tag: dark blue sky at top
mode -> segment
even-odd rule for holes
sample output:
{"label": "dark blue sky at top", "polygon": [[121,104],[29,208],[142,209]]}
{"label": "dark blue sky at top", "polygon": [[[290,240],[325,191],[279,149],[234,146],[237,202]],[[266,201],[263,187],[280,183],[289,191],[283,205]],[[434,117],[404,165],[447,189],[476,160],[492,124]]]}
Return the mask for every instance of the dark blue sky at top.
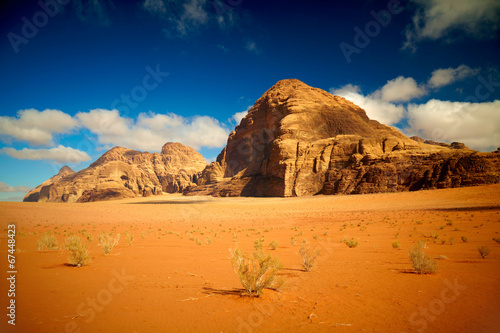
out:
{"label": "dark blue sky at top", "polygon": [[[473,68],[498,68],[500,51],[498,32],[496,38],[468,38],[458,34],[448,36],[448,41],[442,39],[420,43],[416,53],[401,49],[405,39],[404,30],[411,24],[416,4],[401,1],[403,12],[391,16],[391,22],[357,54],[353,54],[351,64],[347,62],[339,46],[341,42],[353,44],[355,26],[363,29],[373,18],[369,12],[386,9],[389,1],[329,1],[325,0],[303,1],[219,1],[227,5],[222,11],[209,3],[205,8],[209,16],[208,23],[192,29],[185,35],[176,34],[172,23],[146,12],[141,5],[143,1],[115,1],[105,0],[105,16],[78,16],[74,0],[59,8],[61,12],[47,22],[28,43],[19,45],[19,52],[15,52],[7,36],[11,32],[21,35],[24,17],[31,21],[34,14],[41,10],[37,1],[3,1],[1,6],[0,29],[0,76],[1,116],[15,117],[17,112],[24,109],[56,109],[72,115],[98,108],[111,110],[115,100],[142,82],[148,66],[170,73],[157,88],[148,92],[146,98],[128,112],[118,103],[122,115],[133,118],[142,112],[173,113],[187,117],[202,115],[214,117],[230,129],[236,125],[228,120],[237,112],[244,111],[278,80],[294,77],[312,86],[327,90],[349,84],[359,85],[366,94],[372,92],[398,76],[413,77],[418,83],[428,80],[433,70],[465,64]],[[47,162],[18,160],[0,153],[0,180],[9,184],[34,186],[55,173]],[[446,87],[421,98],[422,102],[432,98],[453,101],[463,101],[465,97],[474,93],[477,82],[472,79],[453,86]],[[81,137],[77,135],[62,137],[55,136],[55,143],[76,148]],[[31,146],[21,141],[11,140],[1,145],[19,149]],[[222,148],[201,148],[204,157],[213,158]],[[235,21],[223,29],[217,24],[217,15]],[[37,174],[28,177],[19,171],[27,169]],[[487,100],[499,99],[500,95],[497,90]],[[90,154],[94,160],[103,152],[96,150]],[[249,50],[249,43],[255,43],[257,49]],[[78,165],[76,169],[84,168],[91,162]],[[177,11],[175,5],[168,10]],[[233,8],[228,3],[238,3]]]}

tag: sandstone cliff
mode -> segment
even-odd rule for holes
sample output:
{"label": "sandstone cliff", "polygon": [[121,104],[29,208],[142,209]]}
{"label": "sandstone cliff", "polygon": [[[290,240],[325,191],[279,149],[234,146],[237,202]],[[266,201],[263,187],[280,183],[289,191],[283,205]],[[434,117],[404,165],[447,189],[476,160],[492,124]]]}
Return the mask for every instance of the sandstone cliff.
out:
{"label": "sandstone cliff", "polygon": [[87,168],[76,173],[67,172],[60,176],[61,172],[50,180],[40,185],[38,195],[28,193],[23,201],[56,202],[84,202],[155,195],[165,192],[170,193],[181,192],[196,181],[197,175],[205,168],[206,163],[202,155],[191,148],[178,143],[168,143],[163,146],[161,153],[155,153],[141,152],[120,147],[115,147],[104,154]]}
{"label": "sandstone cliff", "polygon": [[389,192],[495,183],[500,182],[500,153],[478,153],[459,143],[441,144],[416,138],[410,139],[397,130],[368,118],[365,111],[348,100],[309,86],[298,80],[281,80],[265,93],[249,111],[247,115],[230,135],[226,145],[215,162],[211,163],[202,173],[196,185],[185,189],[185,195],[241,196],[298,196],[320,194]]}
{"label": "sandstone cliff", "polygon": [[[37,187],[26,194],[23,200],[25,202],[38,202],[41,195],[43,197],[47,195],[46,191],[50,188],[50,184],[51,185],[59,180],[64,177],[75,173],[76,172],[67,166],[63,166],[56,175],[39,185]],[[45,190],[41,193],[43,188]]]}

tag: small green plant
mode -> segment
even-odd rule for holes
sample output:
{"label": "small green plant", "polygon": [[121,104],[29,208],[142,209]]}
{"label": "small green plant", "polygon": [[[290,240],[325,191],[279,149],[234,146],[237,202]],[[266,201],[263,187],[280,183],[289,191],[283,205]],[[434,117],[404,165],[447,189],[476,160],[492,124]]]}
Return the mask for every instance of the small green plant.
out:
{"label": "small green plant", "polygon": [[264,289],[272,289],[277,290],[283,285],[283,280],[279,280],[277,277],[277,273],[282,269],[282,265],[279,259],[261,251],[254,252],[252,257],[248,256],[238,248],[234,250],[230,250],[232,265],[235,272],[238,276],[245,290],[243,294],[253,297],[258,297],[262,294]]}
{"label": "small green plant", "polygon": [[57,239],[51,231],[48,231],[43,234],[41,238],[37,241],[37,249],[41,251],[43,251],[45,248],[49,250],[55,250],[59,249]]}
{"label": "small green plant", "polygon": [[437,262],[428,255],[423,251],[424,245],[423,241],[418,241],[417,245],[412,248],[409,252],[410,259],[414,269],[418,274],[431,274],[437,272]]}
{"label": "small green plant", "polygon": [[111,237],[111,235],[109,234],[105,234],[103,231],[99,236],[99,246],[101,246],[105,255],[106,255],[110,254],[114,246],[118,245],[120,237],[120,234],[117,234],[116,237]]}
{"label": "small green plant", "polygon": [[360,243],[353,238],[349,239],[345,238],[341,241],[344,243],[350,248],[354,248],[358,246],[359,244]]}
{"label": "small green plant", "polygon": [[301,256],[302,260],[302,265],[307,272],[311,270],[317,257],[319,256],[319,251],[317,250],[313,253],[311,253],[309,243],[303,243],[299,251],[299,255]]}
{"label": "small green plant", "polygon": [[490,250],[488,246],[479,246],[478,249],[478,251],[481,257],[484,259],[490,254]]}
{"label": "small green plant", "polygon": [[462,236],[461,238],[462,242],[467,243],[468,242],[468,238],[466,236]]}
{"label": "small green plant", "polygon": [[70,265],[78,267],[84,266],[89,264],[91,260],[91,257],[86,244],[82,242],[80,238],[76,236],[71,236],[67,239],[65,247],[69,250],[70,254],[68,261]]}
{"label": "small green plant", "polygon": [[272,250],[276,250],[278,247],[279,243],[277,241],[273,240],[269,245],[270,249]]}
{"label": "small green plant", "polygon": [[295,236],[292,236],[290,242],[292,246],[295,246],[296,244],[296,240]]}
{"label": "small green plant", "polygon": [[400,248],[400,244],[399,241],[394,241],[393,243],[392,241],[392,246],[394,249],[398,249]]}

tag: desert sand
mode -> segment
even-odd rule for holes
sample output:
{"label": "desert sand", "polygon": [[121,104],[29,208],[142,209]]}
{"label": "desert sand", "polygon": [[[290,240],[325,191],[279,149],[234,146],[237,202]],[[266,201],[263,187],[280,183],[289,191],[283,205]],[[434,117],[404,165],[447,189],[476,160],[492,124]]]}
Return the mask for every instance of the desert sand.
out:
{"label": "desert sand", "polygon": [[[178,194],[82,204],[36,203],[0,203],[2,271],[7,271],[7,224],[17,223],[17,247],[16,326],[7,325],[6,313],[8,284],[5,278],[1,281],[2,332],[341,332],[497,332],[500,325],[500,245],[491,239],[500,237],[500,185],[384,194],[287,198],[234,198],[184,197]],[[266,290],[260,298],[241,297],[242,287],[231,265],[229,250],[238,246],[248,252],[253,250],[254,240],[265,237],[264,249],[279,257],[284,267],[279,274],[286,282],[280,291]],[[91,233],[93,240],[88,242],[93,262],[81,268],[67,266],[68,250],[37,250],[36,242],[46,230],[54,232],[61,246],[69,234]],[[437,274],[420,275],[413,272],[408,253],[418,240],[426,241],[426,253],[439,258]],[[304,238],[321,254],[312,270],[306,273],[302,268],[298,252]],[[101,231],[121,233],[120,243],[105,256],[96,239]],[[344,237],[358,239],[359,246],[351,249],[341,242]],[[487,245],[492,253],[484,259],[479,256],[477,246]],[[126,231],[134,235],[133,243],[128,245],[124,235]],[[276,250],[270,250],[268,244],[274,240],[280,243]],[[400,242],[399,250],[391,246],[394,241]],[[292,235],[296,238],[296,246],[291,245]]]}

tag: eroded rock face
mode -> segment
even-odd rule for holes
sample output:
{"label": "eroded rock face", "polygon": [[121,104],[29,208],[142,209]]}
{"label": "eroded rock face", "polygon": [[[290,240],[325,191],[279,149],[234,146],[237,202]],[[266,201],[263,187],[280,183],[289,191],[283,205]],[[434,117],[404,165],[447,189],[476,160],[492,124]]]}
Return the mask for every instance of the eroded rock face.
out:
{"label": "eroded rock face", "polygon": [[476,152],[459,143],[441,144],[416,138],[410,139],[394,128],[386,126],[368,118],[364,110],[347,100],[292,79],[280,81],[263,95],[249,111],[247,115],[230,135],[226,146],[215,161],[203,171],[195,186],[191,186],[184,191],[186,195],[207,194],[218,196],[299,196],[319,194],[389,192],[494,183],[500,181],[500,162],[498,154]]}
{"label": "eroded rock face", "polygon": [[45,201],[48,194],[48,190],[51,185],[64,177],[75,173],[76,172],[67,166],[63,166],[56,175],[39,185],[34,189],[26,194],[23,200],[25,202],[32,202]]}
{"label": "eroded rock face", "polygon": [[52,182],[42,184],[37,200],[29,192],[23,201],[64,202],[83,202],[157,195],[164,192],[171,193],[181,192],[186,188],[192,185],[206,165],[204,158],[196,151],[179,143],[168,143],[163,146],[161,153],[155,153],[141,152],[120,147],[116,147],[108,151],[87,168],[76,173],[68,173],[57,179],[51,177]]}

